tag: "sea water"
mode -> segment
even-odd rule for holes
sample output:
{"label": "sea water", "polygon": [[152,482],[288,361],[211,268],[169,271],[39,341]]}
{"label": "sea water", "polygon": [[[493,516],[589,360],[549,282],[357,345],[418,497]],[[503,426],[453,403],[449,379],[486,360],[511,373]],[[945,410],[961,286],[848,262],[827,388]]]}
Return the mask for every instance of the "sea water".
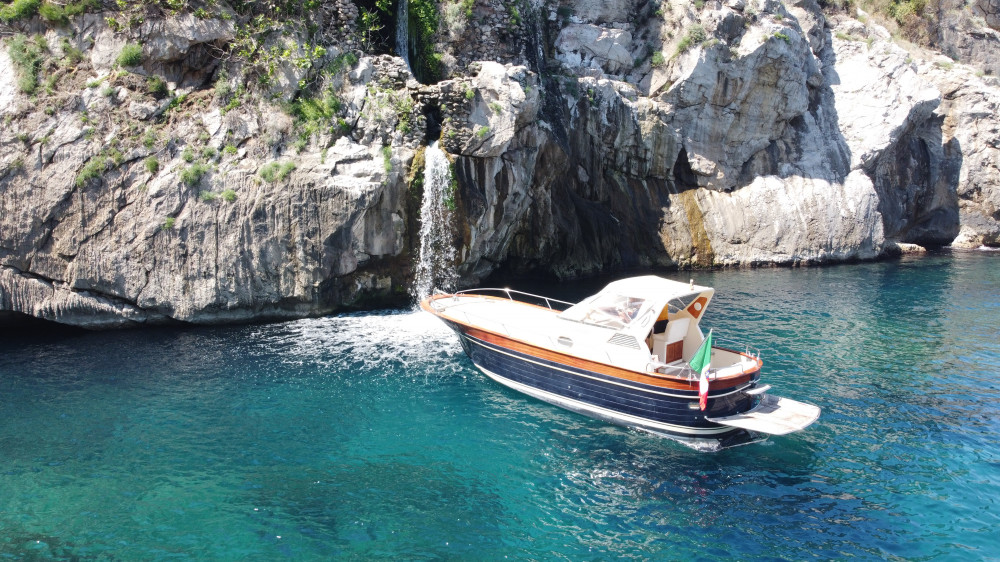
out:
{"label": "sea water", "polygon": [[[457,338],[432,316],[411,310],[394,310],[254,326],[42,335],[5,335],[0,343],[0,559],[240,560],[311,559],[715,559],[946,558],[964,560],[1000,558],[1000,342],[1000,254],[954,253],[880,263],[799,269],[770,269],[693,274],[697,283],[716,287],[717,294],[703,322],[719,337],[753,344],[763,352],[765,380],[776,394],[817,404],[824,410],[818,422],[802,432],[716,453],[700,453],[678,443],[596,421],[517,394],[482,376],[463,355]],[[608,280],[558,286],[553,296],[580,297]],[[670,273],[685,282],[691,273]]]}

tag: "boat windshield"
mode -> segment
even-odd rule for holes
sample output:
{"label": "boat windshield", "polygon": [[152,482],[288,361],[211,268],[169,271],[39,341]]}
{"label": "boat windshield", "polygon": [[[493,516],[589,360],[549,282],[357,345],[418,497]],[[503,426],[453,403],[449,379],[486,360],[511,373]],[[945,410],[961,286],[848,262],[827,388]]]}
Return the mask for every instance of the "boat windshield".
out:
{"label": "boat windshield", "polygon": [[614,294],[602,293],[580,303],[562,313],[562,318],[615,329],[620,329],[627,326],[635,320],[645,301],[644,299]]}
{"label": "boat windshield", "polygon": [[700,296],[697,292],[690,294],[672,298],[668,303],[668,309],[671,314],[675,314],[685,310],[694,301]]}

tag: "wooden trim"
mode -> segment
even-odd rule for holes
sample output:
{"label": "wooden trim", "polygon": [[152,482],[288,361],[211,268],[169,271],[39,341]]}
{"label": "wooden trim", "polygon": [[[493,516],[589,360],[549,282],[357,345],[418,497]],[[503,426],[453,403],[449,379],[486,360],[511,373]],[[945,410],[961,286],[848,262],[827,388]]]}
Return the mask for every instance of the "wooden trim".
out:
{"label": "wooden trim", "polygon": [[670,363],[674,361],[681,360],[683,356],[683,348],[684,342],[681,340],[666,345],[666,349],[664,363]]}
{"label": "wooden trim", "polygon": [[[683,379],[660,374],[655,376],[558,352],[467,324],[452,317],[443,315],[429,306],[430,302],[442,298],[448,298],[453,295],[435,295],[421,302],[421,307],[446,322],[449,326],[470,336],[507,349],[568,366],[574,367],[608,376],[661,388],[694,391],[698,391],[699,381]],[[749,383],[762,366],[760,358],[753,358],[757,366],[742,374],[710,381],[710,390],[725,390]],[[475,295],[479,297],[507,301],[507,299],[485,295]],[[527,303],[514,302],[546,310],[550,309]],[[732,352],[745,357],[751,357],[739,352]]]}
{"label": "wooden trim", "polygon": [[[663,375],[655,376],[579,358],[574,356],[553,351],[480,329],[464,325],[462,331],[470,336],[503,348],[556,363],[589,371],[621,379],[661,388],[691,391],[698,391],[698,380],[689,381],[684,379],[667,379]],[[758,369],[734,377],[710,381],[710,390],[723,390],[749,383]]]}

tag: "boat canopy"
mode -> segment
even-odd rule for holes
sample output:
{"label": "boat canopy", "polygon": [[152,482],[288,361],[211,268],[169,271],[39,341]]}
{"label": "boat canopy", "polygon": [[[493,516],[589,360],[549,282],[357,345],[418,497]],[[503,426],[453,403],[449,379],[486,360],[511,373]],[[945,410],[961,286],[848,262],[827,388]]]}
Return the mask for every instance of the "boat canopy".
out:
{"label": "boat canopy", "polygon": [[643,340],[652,330],[657,321],[681,318],[690,318],[697,324],[714,293],[712,288],[665,279],[657,276],[642,276],[624,279],[610,283],[601,291],[562,312],[559,316],[563,319],[601,326],[629,333]]}

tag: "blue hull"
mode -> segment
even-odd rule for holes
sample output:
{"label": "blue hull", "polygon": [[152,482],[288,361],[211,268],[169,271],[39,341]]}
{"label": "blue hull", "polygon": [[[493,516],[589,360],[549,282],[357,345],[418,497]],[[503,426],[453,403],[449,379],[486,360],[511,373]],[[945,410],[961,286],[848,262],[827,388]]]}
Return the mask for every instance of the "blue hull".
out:
{"label": "blue hull", "polygon": [[706,421],[705,416],[716,417],[733,415],[750,410],[758,399],[742,391],[755,387],[759,377],[759,370],[741,386],[710,392],[706,411],[699,410],[697,388],[679,389],[656,386],[612,376],[565,363],[558,362],[531,355],[478,338],[456,327],[464,349],[475,365],[497,382],[540,399],[586,415],[618,424],[683,438],[726,439],[744,431]]}

